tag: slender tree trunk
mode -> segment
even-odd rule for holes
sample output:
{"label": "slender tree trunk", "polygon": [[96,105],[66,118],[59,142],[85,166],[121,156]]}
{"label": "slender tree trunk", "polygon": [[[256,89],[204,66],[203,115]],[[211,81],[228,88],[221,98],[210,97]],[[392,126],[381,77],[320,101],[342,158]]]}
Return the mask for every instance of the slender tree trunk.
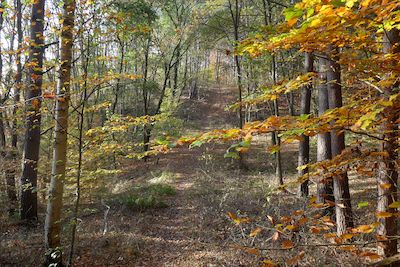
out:
{"label": "slender tree trunk", "polygon": [[44,48],[43,49],[44,37],[43,33],[44,27],[45,0],[35,0],[32,5],[31,28],[29,59],[30,66],[28,70],[28,86],[26,95],[27,101],[27,108],[26,127],[24,151],[23,167],[21,179],[22,190],[21,195],[21,219],[26,220],[37,220],[37,169],[39,157],[40,138],[41,116],[40,112],[41,104],[42,76]]}
{"label": "slender tree trunk", "polygon": [[[178,44],[178,46],[176,50],[177,55],[176,56],[176,62],[174,68],[174,73],[173,82],[174,84],[172,90],[172,96],[175,97],[177,93],[178,87],[179,69],[180,64],[181,50],[180,44]],[[173,100],[174,102],[174,99]]]}
{"label": "slender tree trunk", "polygon": [[[57,100],[55,114],[54,148],[53,153],[52,173],[49,192],[49,199],[47,209],[45,227],[45,238],[48,258],[47,263],[62,263],[62,254],[59,250],[61,235],[61,219],[63,192],[63,188],[65,177],[67,157],[66,158],[67,148],[68,120],[68,113],[70,94],[70,86],[72,58],[73,34],[76,0],[65,0],[63,8],[63,20],[60,43],[60,59],[61,63],[59,73],[59,78],[57,92]],[[59,258],[52,257],[55,251],[59,251]]]}
{"label": "slender tree trunk", "polygon": [[[326,81],[327,64],[326,59],[320,57],[319,62],[319,79],[321,80],[321,84],[318,91],[318,113],[320,117],[325,111],[329,109],[328,96],[327,86]],[[322,133],[318,134],[317,139],[317,161],[322,161],[331,159],[332,156],[331,151],[331,137],[329,132],[327,133]],[[334,201],[333,194],[333,185],[331,179],[326,179],[318,181],[317,188],[317,203],[325,203],[327,199],[329,201]]]}
{"label": "slender tree trunk", "polygon": [[[70,251],[67,266],[72,267],[76,236],[76,232],[78,221],[79,209],[81,193],[81,186],[82,166],[83,148],[84,144],[83,142],[85,109],[87,104],[88,98],[88,85],[87,87],[88,79],[88,74],[89,56],[90,54],[88,50],[84,60],[82,58],[82,65],[84,76],[84,81],[83,88],[84,86],[82,101],[81,99],[82,105],[79,115],[79,124],[78,131],[79,129],[78,150],[78,165],[76,179],[76,198],[73,213],[73,217],[71,235]],[[89,36],[87,44],[89,49],[90,41]]]}
{"label": "slender tree trunk", "polygon": [[[310,140],[309,136],[303,135],[301,136],[302,140],[299,143],[299,149],[298,166],[300,167],[309,163],[310,144],[309,140]],[[302,89],[301,96],[301,114],[306,115],[310,114],[311,104],[311,98],[312,82]],[[314,59],[312,53],[305,53],[305,73],[314,72]],[[300,186],[298,193],[300,197],[304,197],[308,196],[309,192],[308,184],[308,180],[305,180]],[[300,178],[308,173],[308,168],[299,168],[298,174]]]}
{"label": "slender tree trunk", "polygon": [[[148,100],[148,92],[147,85],[148,73],[148,69],[149,63],[148,65],[151,40],[151,36],[149,35],[148,37],[145,54],[144,69],[143,86],[142,91],[144,115],[149,115]],[[152,126],[150,125],[144,124],[143,129],[143,152],[147,152],[150,148],[150,144],[149,143],[151,135],[151,131],[148,129]],[[146,160],[147,158],[148,157],[143,158]]]}
{"label": "slender tree trunk", "polygon": [[[381,145],[382,152],[386,152],[387,156],[382,158],[379,168],[379,173],[377,178],[378,182],[378,195],[377,212],[385,212],[396,213],[397,209],[389,207],[397,198],[398,167],[396,163],[398,160],[397,148],[398,150],[398,122],[399,116],[397,107],[399,106],[399,100],[397,96],[394,107],[387,108],[384,113],[384,119],[381,127],[384,140]],[[378,218],[379,225],[377,231],[378,235],[389,239],[398,235],[396,215],[390,217]],[[396,54],[400,53],[400,31],[395,29],[384,33],[384,38],[383,42],[384,46],[384,53],[391,53]],[[392,256],[397,254],[397,239],[377,243],[378,245],[378,252],[384,256]],[[397,93],[396,89],[396,85],[385,87],[384,90],[383,97],[387,100],[389,100],[391,96]]]}
{"label": "slender tree trunk", "polygon": [[[239,128],[242,129],[243,127],[243,115],[242,94],[242,72],[239,55],[235,54],[234,57],[237,79],[238,93],[239,109],[238,107],[239,117]],[[231,0],[229,0],[229,5],[234,29],[234,37],[235,45],[237,45],[239,41],[239,37],[240,17],[240,9],[239,0],[235,0],[234,4],[231,3]]]}
{"label": "slender tree trunk", "polygon": [[[353,227],[353,219],[348,178],[347,173],[345,172],[333,176],[334,193],[337,230],[339,236],[345,233],[348,227]],[[327,73],[327,78],[329,101],[329,108],[332,109],[342,107],[341,77],[340,65],[336,56],[337,55],[329,55],[332,57],[328,60]],[[331,147],[332,157],[339,156],[345,148],[345,140],[344,133],[333,130],[331,133]],[[330,52],[337,53],[332,48]]]}
{"label": "slender tree trunk", "polygon": [[[114,97],[114,101],[112,107],[112,113],[115,114],[116,112],[117,107],[119,99],[120,90],[121,86],[120,79],[119,77],[116,82],[116,87],[114,92],[115,96]],[[119,39],[119,43],[121,50],[121,55],[120,59],[119,70],[118,69],[120,76],[123,72],[124,63],[125,57],[125,47],[124,43],[120,40]]]}
{"label": "slender tree trunk", "polygon": [[[282,186],[284,182],[283,179],[281,153],[279,149],[275,154],[275,168],[277,183]],[[272,72],[273,84],[276,85],[278,76],[277,77],[277,72],[276,59],[274,55],[272,55]],[[272,138],[274,139],[273,141],[273,145],[280,147],[281,143],[281,139],[278,134],[277,132],[273,132]],[[274,115],[278,117],[279,117],[279,106],[278,97],[277,99],[273,101]]]}
{"label": "slender tree trunk", "polygon": [[[22,16],[22,5],[21,0],[16,0],[17,16],[17,34],[18,46],[18,50],[16,54],[16,59],[17,71],[15,81],[14,99],[14,103],[13,114],[18,114],[18,105],[20,101],[20,91],[22,87],[22,60],[21,53],[23,42]],[[12,146],[14,150],[17,150],[18,135],[17,134],[17,120],[15,117],[13,120],[13,125]]]}

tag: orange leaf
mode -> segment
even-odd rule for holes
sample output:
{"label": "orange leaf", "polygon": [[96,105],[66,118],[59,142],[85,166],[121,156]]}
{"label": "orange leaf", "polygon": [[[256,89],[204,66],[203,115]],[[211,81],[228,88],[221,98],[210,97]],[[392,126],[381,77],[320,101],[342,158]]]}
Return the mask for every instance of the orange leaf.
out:
{"label": "orange leaf", "polygon": [[286,240],[282,242],[281,247],[284,249],[290,249],[294,247],[294,243],[290,240]]}
{"label": "orange leaf", "polygon": [[38,109],[40,106],[40,101],[39,100],[35,98],[35,100],[34,98],[31,102],[31,105],[36,109]]}
{"label": "orange leaf", "polygon": [[393,184],[387,183],[383,184],[380,184],[379,187],[383,189],[389,189],[393,186],[391,185]]}
{"label": "orange leaf", "polygon": [[55,97],[55,95],[51,92],[47,92],[47,91],[43,93],[43,98],[50,99],[54,99]]}
{"label": "orange leaf", "polygon": [[254,248],[245,248],[245,251],[250,254],[258,256],[260,255],[260,251],[258,249]]}
{"label": "orange leaf", "polygon": [[363,252],[359,254],[361,255],[359,256],[366,257],[371,260],[376,260],[381,258],[381,256],[376,253],[370,252]]}
{"label": "orange leaf", "polygon": [[298,18],[293,18],[291,19],[287,22],[289,27],[291,27],[297,23]]}
{"label": "orange leaf", "polygon": [[388,218],[393,216],[393,213],[388,212],[384,212],[384,211],[382,212],[377,212],[376,214],[377,218]]}
{"label": "orange leaf", "polygon": [[276,265],[270,260],[263,260],[262,264],[263,262],[263,265],[261,266],[266,267],[275,267]]}
{"label": "orange leaf", "polygon": [[287,264],[291,266],[294,265],[295,265],[304,257],[305,253],[304,251],[301,251],[299,254],[292,258],[287,261]]}
{"label": "orange leaf", "polygon": [[357,251],[358,249],[354,246],[344,246],[340,247],[341,250],[353,252],[353,251]]}
{"label": "orange leaf", "polygon": [[302,218],[298,221],[299,225],[303,225],[308,222],[308,218],[304,217]]}
{"label": "orange leaf", "polygon": [[321,231],[321,229],[317,227],[313,226],[311,228],[310,226],[310,231],[315,234],[319,234]]}

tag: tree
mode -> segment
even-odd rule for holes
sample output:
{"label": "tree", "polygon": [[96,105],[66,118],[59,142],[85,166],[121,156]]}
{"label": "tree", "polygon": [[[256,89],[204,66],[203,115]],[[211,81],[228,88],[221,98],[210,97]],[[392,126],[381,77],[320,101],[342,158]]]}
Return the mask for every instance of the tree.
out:
{"label": "tree", "polygon": [[[299,152],[298,165],[299,169],[298,174],[301,177],[308,173],[308,169],[300,166],[307,165],[309,162],[309,158],[310,146],[309,137],[303,134],[299,143]],[[312,84],[310,83],[303,88],[301,92],[301,104],[300,102],[301,115],[309,115],[311,107],[311,94]],[[304,68],[306,73],[314,72],[314,59],[313,54],[309,52],[305,54],[305,59]],[[305,197],[309,195],[308,183],[308,179],[301,184],[298,192],[299,196]]]}
{"label": "tree", "polygon": [[[231,15],[233,27],[235,47],[239,42],[240,40],[239,37],[239,31],[241,16],[241,4],[239,0],[228,0],[230,15]],[[239,114],[239,128],[243,128],[243,124],[244,122],[243,118],[242,97],[242,71],[240,59],[238,54],[236,53],[235,52],[234,58],[236,70],[237,79],[238,93],[238,98],[239,106],[238,110]]]}
{"label": "tree", "polygon": [[[397,210],[390,205],[397,200],[398,167],[397,165],[398,155],[397,151],[398,147],[398,119],[399,117],[397,108],[399,104],[398,95],[396,95],[396,89],[397,84],[388,85],[384,88],[382,97],[386,100],[390,100],[395,94],[394,102],[394,106],[387,108],[383,114],[384,118],[381,127],[383,140],[381,146],[381,150],[385,155],[383,156],[379,166],[378,181],[378,197],[377,210],[379,226],[377,230],[377,234],[383,237],[384,241],[378,243],[378,249],[380,254],[386,256],[392,256],[397,253],[397,239],[393,238],[397,235],[397,221],[395,216],[379,216],[380,213],[388,212],[392,214]],[[388,31],[384,30],[383,43],[383,49],[385,54],[400,54],[400,30],[393,29]],[[395,65],[394,61],[389,64]],[[393,72],[386,75],[393,75]]]}
{"label": "tree", "polygon": [[[353,222],[348,178],[347,173],[343,172],[341,174],[333,176],[333,185],[334,189],[337,230],[339,236],[343,235],[346,231],[348,227],[353,227]],[[327,82],[328,90],[329,108],[333,109],[342,107],[341,76],[341,70],[337,55],[336,56],[337,51],[330,46],[330,58],[328,59],[327,70]],[[332,157],[339,156],[345,148],[345,139],[344,132],[332,130],[331,133],[331,147]]]}
{"label": "tree", "polygon": [[[47,252],[47,263],[61,264],[62,260],[62,255],[59,249],[61,242],[61,218],[63,194],[63,189],[66,171],[67,152],[68,121],[70,94],[71,69],[72,61],[73,34],[74,26],[76,0],[65,0],[63,4],[63,20],[60,43],[60,64],[55,113],[55,121],[54,144],[51,181],[50,185],[48,202],[45,227],[45,236]],[[52,256],[57,254],[57,258]]]}
{"label": "tree", "polygon": [[32,220],[37,220],[37,170],[39,158],[40,139],[41,119],[41,96],[43,69],[44,37],[43,33],[44,27],[45,0],[38,0],[33,2],[31,13],[31,26],[28,71],[28,86],[26,96],[27,100],[26,115],[26,128],[24,150],[23,167],[21,179],[22,188],[21,197],[21,219]]}
{"label": "tree", "polygon": [[[318,89],[318,115],[321,116],[329,109],[328,97],[327,80],[327,61],[324,57],[320,57],[318,63],[319,61],[319,78],[321,83]],[[317,137],[317,161],[323,161],[331,159],[332,155],[331,148],[331,137],[330,133],[319,133]],[[318,181],[317,188],[317,203],[325,203],[327,199],[329,201],[333,201],[333,188],[332,181],[330,177],[326,178],[321,180],[323,181]]]}

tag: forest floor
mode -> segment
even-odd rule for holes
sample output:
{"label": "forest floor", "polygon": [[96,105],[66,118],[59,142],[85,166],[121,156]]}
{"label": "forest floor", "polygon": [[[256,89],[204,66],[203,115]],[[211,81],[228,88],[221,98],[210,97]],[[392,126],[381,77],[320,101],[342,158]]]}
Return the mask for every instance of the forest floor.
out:
{"label": "forest floor", "polygon": [[[107,197],[100,197],[84,202],[79,220],[74,266],[180,266],[184,267],[209,266],[260,266],[261,259],[286,260],[284,254],[278,250],[267,251],[262,254],[246,251],[243,246],[267,246],[269,238],[274,232],[266,231],[256,237],[249,238],[249,233],[256,227],[257,223],[237,227],[227,215],[228,212],[245,216],[258,216],[267,224],[267,215],[277,218],[305,207],[306,203],[287,192],[276,193],[273,189],[273,158],[265,150],[266,137],[260,137],[245,159],[248,170],[240,170],[236,161],[222,157],[228,145],[210,144],[194,149],[180,147],[165,155],[150,159],[146,162],[130,162],[121,167],[123,174],[109,179],[106,189]],[[200,100],[184,99],[178,115],[184,120],[187,133],[193,133],[234,126],[237,118],[225,108],[235,100],[235,90],[228,87],[224,88],[214,87],[202,92]],[[43,207],[38,225],[28,228],[20,226],[17,221],[3,220],[0,224],[0,266],[39,266],[44,252],[43,243],[43,223],[44,211]],[[306,256],[301,266],[360,266],[360,263],[350,256],[338,256],[337,250],[322,247],[318,249],[309,248],[313,256]],[[149,188],[153,184],[169,186],[173,190],[161,189],[162,201],[158,208],[131,209],[130,188]],[[287,146],[282,153],[285,170],[292,170],[284,173],[287,180],[294,176],[297,159],[296,146]],[[62,233],[68,233],[69,229],[68,224]],[[296,256],[298,251],[293,253],[288,257]]]}

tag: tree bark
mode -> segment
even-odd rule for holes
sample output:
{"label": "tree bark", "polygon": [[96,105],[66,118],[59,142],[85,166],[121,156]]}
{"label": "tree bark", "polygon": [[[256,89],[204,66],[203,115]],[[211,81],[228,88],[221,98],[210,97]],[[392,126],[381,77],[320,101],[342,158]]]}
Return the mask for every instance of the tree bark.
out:
{"label": "tree bark", "polygon": [[45,0],[38,0],[33,2],[32,8],[29,58],[28,81],[28,86],[26,95],[27,99],[27,108],[26,127],[23,164],[21,180],[22,189],[21,196],[21,219],[26,220],[37,220],[37,194],[36,190],[37,184],[37,169],[39,157],[40,138],[41,116],[40,110],[41,106],[41,100],[42,78],[43,73],[44,37],[43,33],[44,27]]}
{"label": "tree bark", "polygon": [[[378,179],[378,195],[377,212],[388,212],[393,213],[398,212],[393,208],[389,208],[390,204],[397,200],[397,191],[398,171],[396,161],[398,160],[398,156],[397,152],[398,146],[397,142],[398,138],[398,125],[397,121],[399,118],[398,111],[399,101],[396,97],[394,107],[390,107],[386,109],[383,115],[383,122],[381,126],[384,140],[381,145],[381,151],[387,153],[387,157],[383,157],[379,167]],[[397,223],[396,216],[392,216],[387,218],[378,218],[379,225],[377,229],[377,234],[386,238],[397,236]],[[384,44],[384,53],[400,53],[400,31],[395,29],[384,33],[383,46]],[[387,257],[395,255],[397,252],[397,239],[378,243],[378,252],[382,255]],[[398,93],[395,91],[396,85],[392,85],[384,88],[383,97],[388,101],[392,95]]]}
{"label": "tree bark", "polygon": [[[348,227],[353,227],[353,218],[351,204],[349,184],[347,173],[345,172],[333,176],[333,181],[335,202],[335,206],[337,230],[339,236],[344,234]],[[328,61],[327,72],[328,95],[329,101],[329,108],[332,109],[342,107],[341,77],[341,69],[336,55],[338,51],[331,47],[330,50],[331,55]],[[332,157],[339,156],[345,148],[345,138],[343,132],[332,130],[331,133],[331,147]]]}
{"label": "tree bark", "polygon": [[[300,167],[309,163],[309,153],[310,151],[309,136],[303,135],[301,136],[302,140],[299,143],[299,149],[298,166]],[[300,107],[302,115],[306,115],[310,114],[311,104],[311,98],[312,82],[302,89],[301,96],[301,107]],[[314,59],[312,53],[305,53],[305,73],[314,72]],[[308,179],[300,185],[298,193],[299,197],[305,197],[309,195]],[[299,168],[298,175],[300,178],[308,173],[308,168],[302,169],[304,168]]]}
{"label": "tree bark", "polygon": [[[321,84],[318,89],[318,115],[321,116],[329,107],[328,98],[328,94],[326,81],[327,77],[326,78],[327,64],[326,59],[320,57],[319,62],[319,79],[321,80]],[[317,161],[323,161],[331,159],[331,138],[330,133],[320,133],[317,137]],[[329,201],[333,201],[333,185],[331,179],[325,179],[321,181],[318,181],[317,188],[317,203],[324,203],[328,200]]]}
{"label": "tree bark", "polygon": [[67,151],[68,113],[70,94],[70,86],[72,58],[73,34],[76,0],[65,0],[63,7],[63,20],[60,43],[60,57],[61,63],[59,73],[59,78],[57,92],[57,101],[55,113],[55,131],[52,169],[52,173],[49,192],[49,199],[47,209],[45,227],[45,237],[48,259],[48,263],[57,263],[61,264],[62,260],[62,254],[59,250],[59,257],[55,258],[51,256],[57,251],[60,246],[61,230],[61,219],[63,192],[63,188],[65,176],[67,159],[66,155]]}

